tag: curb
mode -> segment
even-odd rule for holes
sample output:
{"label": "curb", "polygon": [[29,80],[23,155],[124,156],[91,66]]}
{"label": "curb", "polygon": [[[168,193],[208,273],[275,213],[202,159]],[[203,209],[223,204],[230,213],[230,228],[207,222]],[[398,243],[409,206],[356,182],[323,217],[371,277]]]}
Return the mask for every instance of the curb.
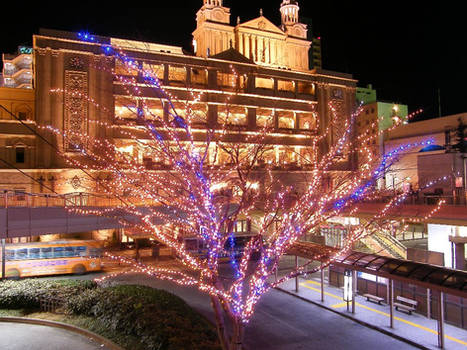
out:
{"label": "curb", "polygon": [[294,293],[278,287],[275,287],[275,289],[282,292],[319,307],[332,312],[336,314],[351,320],[364,326],[369,328],[380,332],[386,335],[413,346],[420,349],[425,350],[433,350],[430,348],[403,337],[380,327],[355,318],[349,315],[340,312],[326,306],[318,302],[313,301],[305,298]]}
{"label": "curb", "polygon": [[46,326],[64,329],[84,336],[92,339],[98,343],[105,345],[108,349],[113,350],[126,350],[108,339],[88,330],[68,324],[60,322],[36,319],[17,317],[0,317],[0,322],[4,322],[29,324]]}

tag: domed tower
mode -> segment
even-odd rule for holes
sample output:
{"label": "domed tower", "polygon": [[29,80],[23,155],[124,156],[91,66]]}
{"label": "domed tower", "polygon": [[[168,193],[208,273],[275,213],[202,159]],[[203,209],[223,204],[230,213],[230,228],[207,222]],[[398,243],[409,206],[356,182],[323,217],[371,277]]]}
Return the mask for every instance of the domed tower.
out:
{"label": "domed tower", "polygon": [[229,8],[223,6],[223,0],[203,0],[203,5],[196,15],[197,27],[193,34],[193,44],[194,50],[197,56],[208,57],[229,49],[232,41],[234,39],[233,28],[230,24],[230,19],[231,13]]}
{"label": "domed tower", "polygon": [[280,10],[281,11],[282,25],[283,29],[285,29],[290,26],[294,26],[295,24],[299,23],[299,9],[298,2],[295,0],[283,0]]}

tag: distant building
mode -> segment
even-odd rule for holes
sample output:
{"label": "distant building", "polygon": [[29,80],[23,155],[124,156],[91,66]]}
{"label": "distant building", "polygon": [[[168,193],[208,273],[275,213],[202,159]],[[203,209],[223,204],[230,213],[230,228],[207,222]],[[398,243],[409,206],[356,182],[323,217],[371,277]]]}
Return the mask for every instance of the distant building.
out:
{"label": "distant building", "polygon": [[312,18],[302,17],[299,20],[308,26],[308,40],[312,42],[311,50],[309,52],[309,60],[311,69],[321,69],[323,66],[322,53],[321,36],[316,36],[312,29],[313,29],[312,22]]}
{"label": "distant building", "polygon": [[383,134],[382,132],[399,123],[404,122],[408,115],[408,106],[400,104],[387,102],[379,101],[377,97],[377,91],[369,84],[367,88],[358,87],[356,93],[357,102],[362,108],[362,113],[357,117],[356,126],[357,135],[367,135],[362,138],[366,139],[365,144],[372,154],[377,156],[383,154],[382,146]]}
{"label": "distant building", "polygon": [[415,147],[404,154],[397,163],[391,168],[386,177],[386,188],[396,187],[403,182],[408,182],[415,188],[424,186],[432,181],[444,176],[448,176],[449,180],[440,182],[424,191],[424,195],[429,203],[431,198],[443,197],[451,203],[465,203],[465,184],[467,179],[465,172],[467,164],[465,160],[466,154],[456,147],[457,140],[456,135],[460,122],[467,125],[467,113],[454,115],[407,124],[385,133],[384,152],[388,152],[402,145],[417,143],[424,141],[431,140],[432,144]]}
{"label": "distant building", "polygon": [[2,74],[3,78],[0,86],[12,88],[22,88],[33,89],[33,73],[32,69],[33,55],[33,50],[29,47],[20,46],[16,54],[2,54],[3,66]]}

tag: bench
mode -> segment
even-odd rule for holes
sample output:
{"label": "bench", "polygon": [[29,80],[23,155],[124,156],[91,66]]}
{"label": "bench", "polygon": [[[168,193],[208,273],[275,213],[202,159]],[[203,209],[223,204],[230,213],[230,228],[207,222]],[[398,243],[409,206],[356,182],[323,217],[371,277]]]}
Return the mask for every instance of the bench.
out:
{"label": "bench", "polygon": [[378,303],[380,305],[384,300],[385,299],[371,294],[363,294],[363,296],[367,298],[367,301],[372,301]]}
{"label": "bench", "polygon": [[415,311],[418,303],[416,300],[414,300],[407,298],[399,296],[396,297],[396,301],[394,304],[396,310],[406,312],[411,315],[412,311]]}

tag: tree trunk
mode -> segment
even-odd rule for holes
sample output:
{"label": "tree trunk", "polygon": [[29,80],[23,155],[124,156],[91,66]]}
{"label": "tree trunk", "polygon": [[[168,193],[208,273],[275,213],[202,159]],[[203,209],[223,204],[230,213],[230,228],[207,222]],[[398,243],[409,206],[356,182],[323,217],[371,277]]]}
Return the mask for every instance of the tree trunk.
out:
{"label": "tree trunk", "polygon": [[233,328],[234,328],[229,350],[242,350],[243,348],[244,329],[244,325],[240,319],[236,318],[232,320],[233,322]]}
{"label": "tree trunk", "polygon": [[216,297],[211,297],[211,301],[215,316],[216,322],[216,326],[220,343],[223,350],[229,350],[229,340],[225,326],[223,311],[219,299]]}

